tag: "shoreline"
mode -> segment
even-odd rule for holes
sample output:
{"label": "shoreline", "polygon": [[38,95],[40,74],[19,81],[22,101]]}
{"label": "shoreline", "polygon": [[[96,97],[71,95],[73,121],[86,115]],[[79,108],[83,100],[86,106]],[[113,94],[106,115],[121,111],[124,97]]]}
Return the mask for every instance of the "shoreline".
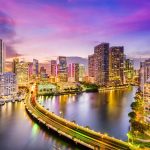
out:
{"label": "shoreline", "polygon": [[60,93],[62,92],[56,93],[47,93],[41,94],[37,94],[37,96],[59,96],[64,95],[75,94],[88,93],[92,93],[90,92],[94,93],[99,91],[96,89],[97,90],[93,89],[95,90],[88,90],[75,92],[64,92]]}
{"label": "shoreline", "polygon": [[130,87],[132,87],[132,85],[125,85],[121,86],[111,87],[99,88],[99,92],[104,91],[109,91],[114,90],[112,91],[119,90],[126,89]]}
{"label": "shoreline", "polygon": [[7,99],[5,100],[1,99],[0,102],[0,106],[6,105],[4,104],[7,103],[12,102],[12,103],[24,101],[24,99]]}
{"label": "shoreline", "polygon": [[65,95],[74,94],[89,93],[97,93],[105,91],[109,91],[114,90],[112,91],[119,90],[126,89],[133,86],[134,85],[123,85],[125,86],[112,87],[108,87],[96,89],[88,89],[83,91],[79,91],[75,92],[76,91],[72,92],[74,91],[70,92],[69,90],[69,92],[65,92],[51,93],[44,93],[40,94],[42,93],[36,95],[39,96],[58,96]]}

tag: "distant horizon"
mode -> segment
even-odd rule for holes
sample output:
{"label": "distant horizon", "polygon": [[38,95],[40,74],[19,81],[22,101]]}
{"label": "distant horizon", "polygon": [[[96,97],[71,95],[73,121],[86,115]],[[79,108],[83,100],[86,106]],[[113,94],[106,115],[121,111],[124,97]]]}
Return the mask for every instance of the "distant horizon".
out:
{"label": "distant horizon", "polygon": [[[73,55],[75,56],[71,55],[61,55],[53,56],[49,56],[49,59],[48,57],[46,58],[40,59],[36,57],[33,57],[29,56],[31,57],[20,56],[16,54],[17,55],[10,58],[6,57],[7,62],[11,62],[14,58],[24,59],[25,61],[32,62],[34,58],[35,59],[36,59],[42,62],[43,63],[45,63],[51,60],[58,60],[56,59],[60,56],[70,57],[74,57],[75,59],[75,57],[79,58],[88,59],[88,56],[92,54],[93,54],[92,52],[91,54],[87,54],[89,55],[83,57],[81,56]],[[126,55],[125,49],[124,51],[124,55],[128,58],[132,60],[133,59],[138,59],[145,60],[150,58],[149,56],[145,57],[140,56],[136,57],[135,55],[135,57]],[[112,44],[110,47],[114,47],[118,45],[114,45],[112,46]],[[107,43],[111,44],[109,42],[104,42],[106,43]],[[94,48],[96,45],[93,47],[93,52],[94,50]],[[6,49],[6,53],[9,53],[7,51]],[[101,42],[101,43],[105,43],[103,42]]]}
{"label": "distant horizon", "polygon": [[[69,58],[71,57],[76,58],[88,59],[88,55],[87,57],[75,56],[73,56],[69,55],[71,56],[59,55],[57,56],[50,56],[50,59],[41,60],[34,57],[30,59],[28,59],[25,57],[21,56],[9,58],[6,58],[6,62],[12,62],[14,58],[18,58],[23,60],[23,59],[27,62],[31,62],[34,60],[32,59],[37,59],[39,62],[44,63],[48,62],[52,60],[58,60],[56,59],[60,56],[63,56]],[[145,60],[150,58],[150,57],[143,57],[145,58],[141,57],[130,57],[126,55],[126,58],[129,59],[133,60],[136,59],[140,60],[141,58],[141,61]]]}
{"label": "distant horizon", "polygon": [[[145,60],[150,58],[133,58],[134,62],[134,67],[137,71],[140,67],[140,62],[144,61]],[[84,58],[79,56],[65,56],[68,58],[78,58],[83,59],[86,61],[84,63],[86,68],[87,70],[88,64],[88,58]],[[6,69],[9,73],[11,71],[11,67],[10,64],[12,64],[12,60],[10,60],[8,61],[7,59],[6,64]],[[42,62],[39,60],[39,64],[43,66],[44,65],[48,65],[50,62],[50,60],[46,60]],[[32,61],[33,60],[30,61],[24,60],[31,63]],[[72,61],[73,62],[71,59],[69,62]],[[76,63],[79,63],[78,62],[77,60]],[[80,64],[84,64],[82,63],[81,63],[79,62]],[[129,59],[131,59],[130,57]],[[53,60],[52,58],[51,60]],[[54,60],[56,60],[55,58]],[[69,64],[68,62],[67,64]]]}

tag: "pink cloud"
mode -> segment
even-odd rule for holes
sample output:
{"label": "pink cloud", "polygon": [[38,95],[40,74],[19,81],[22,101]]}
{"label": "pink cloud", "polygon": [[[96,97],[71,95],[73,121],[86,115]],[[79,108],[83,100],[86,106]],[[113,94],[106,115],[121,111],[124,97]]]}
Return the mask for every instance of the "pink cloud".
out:
{"label": "pink cloud", "polygon": [[[84,41],[88,41],[97,39],[98,40],[103,38],[108,39],[124,34],[127,34],[145,28],[150,21],[149,11],[148,7],[141,8],[133,11],[129,14],[122,16],[115,13],[109,11],[103,8],[84,7],[80,7],[76,8],[77,7],[70,8],[58,5],[52,5],[38,4],[34,5],[18,3],[14,0],[11,1],[1,0],[0,5],[0,9],[1,9],[11,15],[15,20],[15,25],[17,34],[21,37],[23,42],[19,45],[17,42],[16,47],[20,52],[24,53],[28,53],[30,50],[32,54],[36,50],[39,54],[43,47],[48,53],[49,48],[55,51],[58,49],[58,44],[65,45],[69,50],[70,47],[66,45],[74,42],[75,43],[81,45]],[[87,49],[86,45],[83,49]],[[85,45],[88,43],[84,43]],[[79,46],[81,50],[81,46]],[[52,54],[55,55],[55,53]]]}

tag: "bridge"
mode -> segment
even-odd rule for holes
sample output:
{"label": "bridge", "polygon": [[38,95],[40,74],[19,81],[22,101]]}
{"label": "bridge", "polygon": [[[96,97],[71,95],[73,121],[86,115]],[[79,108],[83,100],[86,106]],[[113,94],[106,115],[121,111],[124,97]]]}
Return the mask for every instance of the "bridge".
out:
{"label": "bridge", "polygon": [[99,150],[103,149],[110,150],[132,150],[135,148],[128,143],[118,139],[111,137],[108,136],[84,127],[80,126],[77,124],[73,122],[71,122],[47,110],[36,101],[36,94],[35,90],[31,92],[29,92],[25,100],[25,106],[27,111],[36,119],[44,125],[49,129],[51,129],[75,142],[84,146],[88,149]]}

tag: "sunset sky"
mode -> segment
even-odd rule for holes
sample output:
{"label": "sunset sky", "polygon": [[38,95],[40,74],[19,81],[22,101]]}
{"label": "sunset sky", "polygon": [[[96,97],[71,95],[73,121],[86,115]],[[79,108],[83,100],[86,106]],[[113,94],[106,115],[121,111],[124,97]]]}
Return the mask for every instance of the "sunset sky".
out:
{"label": "sunset sky", "polygon": [[0,38],[4,39],[7,47],[7,56],[11,58],[17,55],[32,61],[32,57],[41,60],[48,60],[59,55],[88,57],[87,56],[93,53],[94,46],[102,42],[109,42],[110,46],[117,45],[124,45],[126,54],[131,57],[150,57],[150,0],[0,0]]}

